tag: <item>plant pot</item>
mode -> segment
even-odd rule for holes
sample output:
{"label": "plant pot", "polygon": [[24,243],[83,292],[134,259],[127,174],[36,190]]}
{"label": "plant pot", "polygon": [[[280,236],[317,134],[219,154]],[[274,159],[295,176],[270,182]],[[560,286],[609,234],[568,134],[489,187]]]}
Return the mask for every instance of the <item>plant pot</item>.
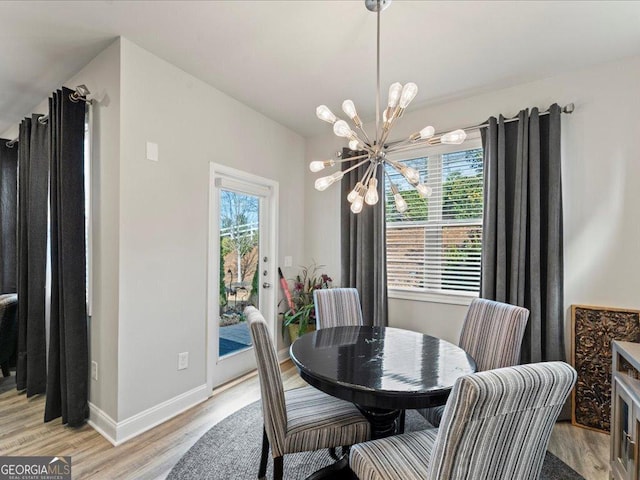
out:
{"label": "plant pot", "polygon": [[[289,334],[291,343],[292,343],[299,338],[298,332],[299,326],[300,325],[294,324],[289,324],[288,327]],[[306,329],[303,333],[303,334],[311,331],[314,331],[316,328],[315,324],[308,324]]]}

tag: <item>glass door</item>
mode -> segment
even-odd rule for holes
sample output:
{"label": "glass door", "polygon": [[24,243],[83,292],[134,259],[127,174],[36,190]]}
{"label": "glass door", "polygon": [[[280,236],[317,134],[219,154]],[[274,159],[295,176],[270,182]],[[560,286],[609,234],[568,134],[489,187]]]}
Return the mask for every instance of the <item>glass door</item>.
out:
{"label": "glass door", "polygon": [[219,226],[220,261],[219,282],[220,287],[218,357],[222,358],[245,350],[251,347],[251,338],[243,311],[248,304],[260,309],[260,290],[259,286],[260,276],[259,266],[260,244],[260,210],[261,198],[255,195],[241,193],[221,188],[218,190],[220,207]]}
{"label": "glass door", "polygon": [[211,229],[209,272],[208,367],[208,383],[212,388],[238,377],[254,369],[255,361],[250,332],[243,310],[250,304],[260,310],[273,332],[275,319],[274,274],[275,218],[278,183],[224,166],[212,165],[211,210],[210,219]]}

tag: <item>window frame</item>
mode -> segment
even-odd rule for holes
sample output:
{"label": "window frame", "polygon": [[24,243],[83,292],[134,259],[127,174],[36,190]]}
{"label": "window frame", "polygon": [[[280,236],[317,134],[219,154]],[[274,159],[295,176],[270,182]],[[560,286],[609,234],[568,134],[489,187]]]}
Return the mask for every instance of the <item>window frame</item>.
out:
{"label": "window frame", "polygon": [[[388,298],[393,299],[408,300],[435,303],[462,305],[468,306],[474,298],[478,298],[480,292],[472,292],[441,290],[431,289],[428,291],[414,290],[406,288],[396,288],[388,286]],[[482,144],[480,130],[469,132],[466,140],[462,144],[456,145],[447,145],[427,146],[422,148],[388,155],[390,159],[402,162],[422,157],[427,157],[436,155],[440,155],[479,148],[482,148]]]}

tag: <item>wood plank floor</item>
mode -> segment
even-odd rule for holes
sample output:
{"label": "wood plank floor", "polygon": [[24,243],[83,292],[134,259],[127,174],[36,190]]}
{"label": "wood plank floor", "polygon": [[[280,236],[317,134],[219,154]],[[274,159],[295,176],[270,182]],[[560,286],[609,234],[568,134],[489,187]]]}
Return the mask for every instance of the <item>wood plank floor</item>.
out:
{"label": "wood plank floor", "polygon": [[[73,479],[163,479],[186,451],[212,426],[241,408],[259,399],[260,391],[256,374],[251,374],[216,390],[210,399],[167,422],[146,432],[118,447],[114,447],[88,425],[75,429],[62,426],[59,420],[43,424],[44,397],[40,396],[29,399],[15,392],[15,377],[0,378],[0,455],[57,455],[72,456]],[[568,423],[558,423],[552,435],[549,450],[571,466],[588,480],[608,480],[608,460],[609,436],[573,426]],[[305,385],[291,362],[287,361],[281,366],[286,389]]]}

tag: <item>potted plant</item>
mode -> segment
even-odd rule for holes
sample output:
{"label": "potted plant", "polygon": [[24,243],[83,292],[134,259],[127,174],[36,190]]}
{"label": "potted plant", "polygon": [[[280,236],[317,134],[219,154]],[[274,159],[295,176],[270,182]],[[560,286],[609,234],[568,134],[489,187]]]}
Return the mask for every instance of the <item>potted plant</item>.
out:
{"label": "potted plant", "polygon": [[282,334],[288,329],[291,341],[292,342],[305,333],[314,330],[316,317],[313,293],[315,289],[329,288],[332,280],[327,274],[320,274],[319,271],[323,266],[313,264],[309,267],[302,267],[301,273],[297,275],[292,282],[293,286],[288,304],[288,309],[283,313]]}

